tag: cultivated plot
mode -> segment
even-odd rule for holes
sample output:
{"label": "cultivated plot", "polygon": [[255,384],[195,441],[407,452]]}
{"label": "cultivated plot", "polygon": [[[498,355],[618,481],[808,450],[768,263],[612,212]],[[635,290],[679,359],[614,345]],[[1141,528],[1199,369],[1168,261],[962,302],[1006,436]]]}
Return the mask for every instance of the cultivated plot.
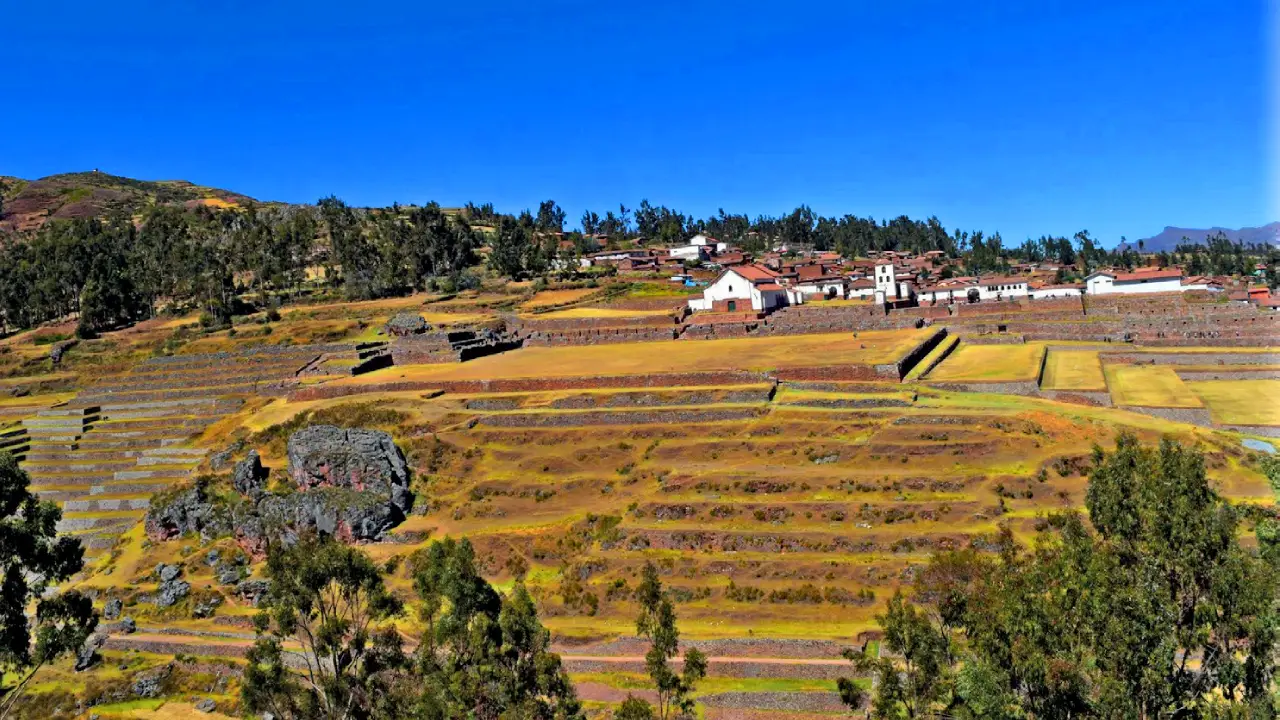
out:
{"label": "cultivated plot", "polygon": [[1046,390],[1083,391],[1106,391],[1106,382],[1097,351],[1081,350],[1053,350],[1048,352],[1041,387]]}
{"label": "cultivated plot", "polygon": [[860,332],[857,337],[844,333],[686,342],[678,341],[567,347],[536,347],[480,358],[466,363],[394,367],[339,381],[332,384],[373,384],[398,380],[483,380],[511,378],[624,375],[736,370],[763,371],[787,367],[813,367],[894,363],[933,331],[926,329]]}
{"label": "cultivated plot", "polygon": [[928,380],[939,382],[959,382],[986,383],[1034,381],[1038,378],[1040,363],[1045,347],[1039,344],[983,345],[963,344],[928,375]]}
{"label": "cultivated plot", "polygon": [[1207,405],[1214,421],[1223,424],[1280,426],[1280,380],[1270,379],[1256,380],[1232,380],[1187,382],[1186,386]]}
{"label": "cultivated plot", "polygon": [[1203,408],[1203,402],[1185,385],[1172,366],[1130,365],[1107,365],[1105,371],[1113,402],[1118,405],[1179,408]]}

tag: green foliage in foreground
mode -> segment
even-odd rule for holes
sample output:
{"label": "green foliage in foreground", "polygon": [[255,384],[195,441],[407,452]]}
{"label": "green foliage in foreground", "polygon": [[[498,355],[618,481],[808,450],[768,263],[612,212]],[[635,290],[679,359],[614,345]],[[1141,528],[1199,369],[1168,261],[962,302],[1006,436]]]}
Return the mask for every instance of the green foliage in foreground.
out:
{"label": "green foliage in foreground", "polygon": [[[477,718],[527,718],[537,720],[574,720],[582,717],[580,705],[557,656],[549,652],[550,635],[539,623],[532,599],[521,584],[503,598],[478,575],[471,544],[445,539],[412,556],[411,565],[418,601],[412,609],[424,629],[416,649],[409,653],[391,620],[407,611],[401,602],[387,591],[380,569],[362,552],[332,539],[305,537],[292,547],[270,551],[267,569],[272,585],[265,609],[257,619],[258,638],[249,654],[242,692],[247,709],[284,719]],[[295,642],[302,652],[284,649]]]}
{"label": "green foliage in foreground", "polygon": [[[36,671],[51,661],[80,649],[95,629],[98,621],[89,598],[75,591],[46,594],[46,590],[68,579],[83,567],[83,549],[78,539],[56,536],[56,526],[62,512],[52,502],[42,501],[29,491],[29,478],[10,453],[0,451],[0,599],[0,677],[17,679],[16,686],[0,688],[0,718],[8,716]],[[27,608],[34,600],[36,604],[35,618],[28,617]]]}
{"label": "green foliage in foreground", "polygon": [[[1219,497],[1208,484],[1202,455],[1166,439],[1158,448],[1143,447],[1133,435],[1121,434],[1113,454],[1096,449],[1087,497],[1089,521],[1074,513],[1054,516],[1031,550],[1018,547],[1006,529],[998,557],[967,550],[938,554],[917,581],[917,598],[932,605],[927,611],[895,596],[880,619],[893,660],[850,653],[856,667],[878,678],[870,700],[874,717],[1039,718],[1274,717],[1273,678],[1275,674],[1277,569],[1265,556],[1242,547],[1238,539],[1239,512]],[[868,700],[852,683],[841,682],[841,694],[852,707]]]}

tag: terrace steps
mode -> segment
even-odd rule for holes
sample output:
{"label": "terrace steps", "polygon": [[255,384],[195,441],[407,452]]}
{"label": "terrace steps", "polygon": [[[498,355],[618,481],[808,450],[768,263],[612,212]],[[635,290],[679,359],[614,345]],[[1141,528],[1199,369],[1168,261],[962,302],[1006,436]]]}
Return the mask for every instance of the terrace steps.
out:
{"label": "terrace steps", "polygon": [[63,405],[32,412],[17,427],[0,434],[0,448],[22,448],[21,464],[31,476],[32,490],[61,505],[65,513],[58,528],[80,538],[91,552],[110,548],[118,536],[143,518],[153,494],[186,480],[205,459],[209,449],[191,446],[192,437],[242,407],[241,393],[262,393],[295,385],[297,372],[329,353],[352,352],[351,345],[268,346],[238,352],[150,359],[128,372],[85,389]]}

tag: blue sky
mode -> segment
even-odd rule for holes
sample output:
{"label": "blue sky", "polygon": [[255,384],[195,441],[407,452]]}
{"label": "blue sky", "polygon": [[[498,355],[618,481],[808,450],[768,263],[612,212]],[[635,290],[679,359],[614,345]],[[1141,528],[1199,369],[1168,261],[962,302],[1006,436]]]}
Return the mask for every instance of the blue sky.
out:
{"label": "blue sky", "polygon": [[1087,228],[1106,243],[1156,234],[1163,226],[1256,225],[1272,221],[1267,201],[1267,9],[1265,0],[981,1],[718,2],[651,0],[642,3],[557,1],[383,2],[183,0],[11,4],[0,11],[5,79],[0,114],[0,173],[29,177],[90,168],[146,179],[186,179],[273,200],[312,201],[331,192],[355,204],[491,202],[514,211],[554,197],[575,221],[587,206],[599,212],[646,198],[701,216],[717,211],[781,214],[804,202],[823,214],[938,216],[947,226],[1000,231],[1008,242]]}

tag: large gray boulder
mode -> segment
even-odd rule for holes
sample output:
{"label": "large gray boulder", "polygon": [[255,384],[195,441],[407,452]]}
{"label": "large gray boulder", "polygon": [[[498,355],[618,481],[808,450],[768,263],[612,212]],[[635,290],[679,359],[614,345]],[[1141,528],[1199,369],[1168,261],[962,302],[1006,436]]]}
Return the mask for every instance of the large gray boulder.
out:
{"label": "large gray boulder", "polygon": [[295,432],[288,440],[287,449],[290,476],[302,491],[318,487],[346,488],[369,493],[384,499],[405,514],[411,509],[412,495],[409,489],[410,472],[405,458],[388,433],[375,430],[356,428],[347,429],[326,425],[316,425]]}
{"label": "large gray boulder", "polygon": [[268,474],[267,470],[262,465],[259,453],[255,450],[251,450],[244,459],[237,463],[233,473],[233,483],[236,490],[243,495],[253,498],[259,497],[265,490],[265,484]]}
{"label": "large gray boulder", "polygon": [[430,325],[421,315],[405,312],[393,316],[386,324],[385,329],[388,334],[399,337],[425,333],[430,329]]}
{"label": "large gray boulder", "polygon": [[229,533],[231,529],[229,514],[215,503],[202,484],[198,484],[193,487],[170,494],[157,496],[148,509],[144,525],[148,537],[156,541],[171,540],[188,533],[199,534],[202,539],[209,540]]}
{"label": "large gray boulder", "polygon": [[156,594],[148,598],[159,608],[166,608],[175,605],[189,594],[191,587],[189,583],[180,579],[182,568],[177,565],[161,564],[156,567],[155,574],[161,579]]}
{"label": "large gray boulder", "polygon": [[405,519],[404,511],[383,496],[372,492],[330,487],[321,487],[285,496],[265,495],[252,510],[237,516],[235,524],[237,539],[245,550],[255,555],[264,554],[269,540],[288,546],[296,542],[301,534],[312,532],[332,536],[345,542],[375,542],[385,539],[387,533]]}

